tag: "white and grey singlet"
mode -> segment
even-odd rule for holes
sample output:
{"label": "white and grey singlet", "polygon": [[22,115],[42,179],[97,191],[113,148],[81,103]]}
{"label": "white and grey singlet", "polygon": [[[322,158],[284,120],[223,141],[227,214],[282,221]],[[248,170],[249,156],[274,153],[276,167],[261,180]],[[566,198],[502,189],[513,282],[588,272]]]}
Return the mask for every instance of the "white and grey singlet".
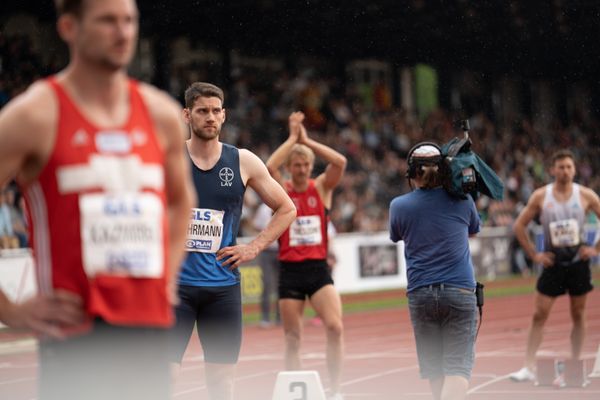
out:
{"label": "white and grey singlet", "polygon": [[572,193],[569,199],[565,202],[559,202],[553,195],[553,184],[546,185],[545,195],[540,216],[540,220],[542,224],[544,233],[544,250],[552,252],[556,255],[556,259],[557,263],[574,262],[580,260],[577,252],[580,245],[584,243],[584,235],[585,213],[581,200],[580,189],[580,185],[574,183]]}

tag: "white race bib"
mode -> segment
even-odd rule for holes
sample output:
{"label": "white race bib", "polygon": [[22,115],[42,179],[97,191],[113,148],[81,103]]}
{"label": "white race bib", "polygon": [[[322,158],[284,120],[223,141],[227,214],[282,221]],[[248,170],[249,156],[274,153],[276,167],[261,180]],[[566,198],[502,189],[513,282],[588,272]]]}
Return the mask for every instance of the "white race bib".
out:
{"label": "white race bib", "polygon": [[570,247],[580,245],[580,233],[578,221],[575,219],[569,219],[567,220],[555,221],[550,223],[549,226],[552,247]]}
{"label": "white race bib", "polygon": [[290,226],[289,231],[289,243],[290,247],[301,246],[319,245],[322,243],[321,220],[319,216],[315,215],[309,216],[301,216],[296,218]]}
{"label": "white race bib", "polygon": [[216,253],[220,248],[223,236],[223,227],[224,211],[208,209],[192,208],[190,221],[188,225],[188,233],[185,247],[187,251],[209,253]]}
{"label": "white race bib", "polygon": [[163,229],[163,219],[164,207],[159,197],[151,193],[132,193],[113,195],[102,193],[80,194],[79,203],[81,219],[81,238],[84,270],[89,277],[94,277],[98,273],[129,276],[141,278],[157,278],[162,276],[164,268]]}

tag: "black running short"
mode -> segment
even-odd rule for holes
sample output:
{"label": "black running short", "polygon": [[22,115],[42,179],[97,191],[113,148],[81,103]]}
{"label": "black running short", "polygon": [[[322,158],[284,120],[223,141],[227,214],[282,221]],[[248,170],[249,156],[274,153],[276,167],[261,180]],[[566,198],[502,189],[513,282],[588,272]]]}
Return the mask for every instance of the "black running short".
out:
{"label": "black running short", "polygon": [[281,269],[279,279],[279,299],[292,299],[305,300],[307,296],[309,298],[316,292],[323,287],[329,284],[333,284],[333,280],[326,260],[307,260],[299,262],[280,262]]}
{"label": "black running short", "polygon": [[567,293],[571,296],[578,296],[586,294],[593,289],[590,266],[590,260],[574,262],[569,264],[559,264],[544,268],[537,282],[537,290],[542,294],[552,297],[556,297]]}

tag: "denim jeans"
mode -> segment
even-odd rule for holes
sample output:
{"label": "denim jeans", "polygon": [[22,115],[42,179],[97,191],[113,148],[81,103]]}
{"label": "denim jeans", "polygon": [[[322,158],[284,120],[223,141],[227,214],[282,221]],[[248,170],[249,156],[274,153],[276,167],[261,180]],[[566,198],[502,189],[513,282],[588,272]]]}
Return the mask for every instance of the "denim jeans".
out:
{"label": "denim jeans", "polygon": [[425,379],[435,379],[441,376],[461,376],[470,379],[474,358],[474,346],[476,333],[477,315],[476,297],[473,289],[464,289],[441,284],[425,286],[415,289],[408,293],[409,309],[415,337],[421,377]]}

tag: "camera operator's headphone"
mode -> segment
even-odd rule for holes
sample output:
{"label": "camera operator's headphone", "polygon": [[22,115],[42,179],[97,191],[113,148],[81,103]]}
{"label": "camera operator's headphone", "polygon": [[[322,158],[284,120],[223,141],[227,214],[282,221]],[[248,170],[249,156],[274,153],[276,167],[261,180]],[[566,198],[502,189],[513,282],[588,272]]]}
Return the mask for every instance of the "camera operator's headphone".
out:
{"label": "camera operator's headphone", "polygon": [[439,151],[439,156],[429,157],[427,158],[432,160],[430,162],[439,164],[441,166],[442,157],[441,154],[441,148],[435,143],[426,141],[418,143],[411,148],[407,155],[408,168],[406,172],[406,178],[411,179],[415,179],[417,175],[417,169],[420,165],[413,159],[413,153],[421,147],[426,146],[431,146],[435,148]]}

